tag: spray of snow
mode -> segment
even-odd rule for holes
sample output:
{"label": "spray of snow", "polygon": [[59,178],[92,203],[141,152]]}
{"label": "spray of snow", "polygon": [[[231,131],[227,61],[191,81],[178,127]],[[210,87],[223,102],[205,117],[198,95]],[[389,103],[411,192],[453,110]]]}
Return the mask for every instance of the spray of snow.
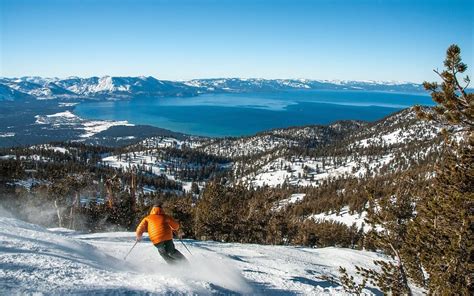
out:
{"label": "spray of snow", "polygon": [[10,212],[5,209],[4,208],[4,207],[0,205],[0,217],[10,218],[14,218],[14,217]]}
{"label": "spray of snow", "polygon": [[[217,258],[208,256],[201,254],[191,255],[188,253],[187,255],[189,263],[184,265],[175,266],[163,264],[158,265],[158,269],[156,265],[149,265],[150,259],[143,262],[135,257],[131,257],[133,269],[138,272],[150,275],[158,275],[163,274],[175,278],[179,278],[187,282],[203,282],[208,288],[219,287],[219,290],[226,290],[246,294],[252,293],[252,288],[240,272],[233,264],[230,260],[224,257]],[[156,257],[154,261],[160,260],[158,252],[151,253]],[[154,246],[145,246],[145,248],[153,250]]]}

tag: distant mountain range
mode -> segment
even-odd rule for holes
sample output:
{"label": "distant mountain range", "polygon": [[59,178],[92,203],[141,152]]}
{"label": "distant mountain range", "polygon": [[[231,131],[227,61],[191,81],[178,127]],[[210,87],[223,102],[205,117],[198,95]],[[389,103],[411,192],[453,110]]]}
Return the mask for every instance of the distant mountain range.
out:
{"label": "distant mountain range", "polygon": [[363,90],[397,92],[424,92],[423,88],[420,84],[405,82],[363,81],[339,81],[296,79],[253,79],[233,78],[197,79],[186,81],[175,81],[159,80],[153,77],[117,77],[106,76],[86,78],[72,77],[63,79],[57,78],[28,77],[14,78],[0,78],[0,100],[54,99],[129,99],[135,97],[191,96],[195,96],[204,93],[234,93],[272,91],[282,91],[303,89],[340,90]]}

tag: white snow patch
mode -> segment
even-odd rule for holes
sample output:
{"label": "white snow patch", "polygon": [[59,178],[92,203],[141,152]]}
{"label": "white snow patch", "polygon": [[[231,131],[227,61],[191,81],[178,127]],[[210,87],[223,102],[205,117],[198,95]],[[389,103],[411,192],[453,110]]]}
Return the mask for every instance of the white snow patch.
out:
{"label": "white snow patch", "polygon": [[289,205],[292,204],[296,203],[303,200],[306,194],[304,193],[294,193],[296,194],[292,194],[289,198],[278,201],[275,210],[280,210]]}
{"label": "white snow patch", "polygon": [[128,121],[87,121],[83,123],[84,129],[86,133],[85,133],[79,137],[85,138],[90,137],[98,133],[106,130],[113,126],[135,126],[132,124],[128,123]]}
{"label": "white snow patch", "polygon": [[137,138],[134,136],[127,136],[123,137],[116,137],[116,140],[131,140]]}
{"label": "white snow patch", "polygon": [[333,221],[342,223],[350,227],[355,223],[358,229],[361,229],[364,223],[364,229],[362,230],[368,231],[370,227],[366,225],[364,221],[367,215],[366,211],[359,213],[350,214],[349,208],[347,206],[342,208],[339,212],[335,213],[328,213],[330,214],[322,213],[313,215],[309,218],[315,221]]}
{"label": "white snow patch", "polygon": [[36,118],[35,123],[38,124],[45,124],[49,123],[44,119],[44,117],[40,115],[35,115],[35,120]]}
{"label": "white snow patch", "polygon": [[0,155],[0,159],[3,160],[16,159],[16,155],[2,155],[1,157]]}
{"label": "white snow patch", "polygon": [[80,135],[81,138],[87,138],[106,130],[113,126],[135,126],[132,124],[128,123],[128,121],[120,121],[98,120],[86,120],[79,117],[68,110],[66,111],[48,115],[35,115],[36,120],[35,123],[38,124],[49,124],[54,127],[59,128],[63,126],[73,127],[79,130],[84,130],[84,134]]}
{"label": "white snow patch", "polygon": [[57,146],[53,146],[49,144],[43,144],[39,145],[31,146],[30,148],[34,149],[37,148],[48,150],[51,150],[55,152],[59,152],[64,154],[69,153],[69,150],[65,149],[67,148]]}
{"label": "white snow patch", "polygon": [[61,147],[60,147],[50,147],[50,149],[56,152],[59,152],[65,154],[70,152],[65,148]]}
{"label": "white snow patch", "polygon": [[70,107],[78,105],[79,103],[64,102],[60,102],[57,104],[61,107]]}
{"label": "white snow patch", "polygon": [[69,111],[63,111],[65,112],[61,112],[49,115],[47,115],[45,116],[49,118],[54,117],[59,117],[72,118],[76,118],[78,117],[71,112]]}
{"label": "white snow patch", "polygon": [[5,133],[0,133],[0,138],[10,137],[14,137],[15,135],[16,134],[12,132],[9,132]]}

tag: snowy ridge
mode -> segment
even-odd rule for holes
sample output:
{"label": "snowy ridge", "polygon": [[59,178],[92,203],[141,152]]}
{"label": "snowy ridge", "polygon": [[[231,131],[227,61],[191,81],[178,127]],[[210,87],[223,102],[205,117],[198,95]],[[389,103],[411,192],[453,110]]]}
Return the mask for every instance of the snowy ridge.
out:
{"label": "snowy ridge", "polygon": [[207,138],[201,138],[191,136],[184,140],[180,140],[175,138],[169,137],[151,137],[143,140],[138,144],[148,148],[164,148],[168,147],[181,149],[185,147],[190,148],[197,148],[203,145],[203,143],[206,143],[210,140]]}
{"label": "snowy ridge", "polygon": [[[133,145],[129,147],[134,151],[118,155],[113,155],[102,158],[102,164],[112,167],[127,170],[134,168],[143,173],[149,173],[158,176],[166,177],[166,179],[174,181],[182,186],[184,192],[190,192],[192,181],[188,179],[184,180],[178,175],[183,171],[204,169],[205,164],[199,163],[180,157],[169,157],[163,149],[169,148],[182,149],[199,147],[199,142],[195,142],[188,140],[181,141],[170,137],[154,137],[154,138],[143,141],[138,145]],[[228,163],[217,163],[214,165],[224,168],[228,166]],[[147,148],[136,149],[142,145]],[[147,192],[152,192],[155,190],[151,189]],[[199,187],[203,189],[203,183]]]}
{"label": "snowy ridge", "polygon": [[193,96],[201,93],[228,92],[277,91],[300,89],[324,89],[367,90],[401,92],[419,92],[423,90],[422,85],[406,82],[366,81],[340,81],[297,79],[276,79],[242,78],[197,79],[186,81],[169,81],[159,80],[153,77],[120,77],[105,76],[88,78],[70,77],[64,79],[56,78],[29,77],[13,78],[0,78],[0,98],[4,97],[10,100],[26,95],[41,99],[61,98],[68,99],[113,98],[129,99],[136,96]]}
{"label": "snowy ridge", "polygon": [[115,98],[124,99],[128,99],[137,96],[162,96],[169,95],[173,96],[192,95],[197,95],[196,90],[180,82],[162,81],[156,79],[152,77],[118,77],[104,76],[102,77],[92,77],[88,78],[70,77],[65,79],[53,78],[30,77],[12,78],[0,78],[0,87],[7,89],[14,90],[22,94],[27,94],[38,99],[52,99],[56,98],[65,99]]}
{"label": "snowy ridge", "polygon": [[282,129],[275,129],[252,136],[236,138],[226,138],[204,141],[200,146],[199,150],[209,154],[214,155],[235,158],[253,156],[264,153],[273,152],[277,154],[287,150],[291,150],[292,147],[297,147],[310,141],[313,145],[320,143],[326,143],[336,140],[340,135],[360,128],[366,125],[366,123],[357,121],[340,121],[327,126],[316,125],[301,127],[293,127]]}
{"label": "snowy ridge", "polygon": [[11,101],[29,99],[33,99],[34,97],[29,95],[26,93],[19,91],[15,88],[8,85],[2,84],[0,78],[0,102],[3,101]]}
{"label": "snowy ridge", "polygon": [[160,176],[165,176],[171,180],[176,180],[176,176],[171,169],[175,162],[172,160],[164,160],[160,159],[160,154],[156,151],[150,150],[145,151],[147,152],[136,152],[128,153],[124,155],[116,156],[109,156],[102,159],[103,164],[116,168],[126,169],[130,169],[136,167],[143,171],[149,172],[155,175]]}
{"label": "snowy ridge", "polygon": [[390,163],[394,156],[389,154],[381,156],[370,158],[366,156],[356,158],[349,156],[344,158],[340,158],[336,161],[330,157],[313,158],[309,157],[303,158],[292,157],[288,159],[283,157],[272,160],[255,172],[242,178],[239,182],[255,187],[262,187],[266,186],[275,187],[286,183],[297,186],[318,186],[324,181],[329,179],[355,177],[360,178],[373,174]]}
{"label": "snowy ridge", "polygon": [[[189,149],[220,157],[224,157],[232,161],[228,166],[234,173],[234,182],[253,187],[269,186],[274,187],[285,184],[296,186],[320,186],[324,181],[342,178],[363,178],[407,169],[407,165],[412,161],[421,161],[439,149],[436,140],[442,127],[418,120],[413,109],[407,109],[377,122],[369,123],[354,121],[343,121],[324,126],[295,127],[284,129],[277,129],[247,137],[214,139],[201,137],[191,137],[180,140],[170,137],[157,137],[145,139],[138,145],[131,146],[133,153],[122,155],[120,159],[115,155],[102,160],[114,167],[128,168],[134,166],[157,175],[163,175],[171,167],[176,167],[178,159],[163,159],[160,150],[164,148]],[[298,149],[308,149],[307,147],[320,147],[319,156],[302,156]],[[170,179],[177,180],[175,174],[166,173]],[[190,164],[185,164],[185,166],[176,170],[186,169]]]}
{"label": "snowy ridge", "polygon": [[[122,294],[145,295],[187,295],[191,294],[212,295],[240,294],[247,295],[266,295],[270,294],[287,295],[301,294],[308,295],[345,295],[337,283],[328,281],[327,278],[337,278],[339,265],[347,268],[350,274],[355,274],[354,265],[373,267],[372,260],[383,258],[375,253],[338,248],[328,248],[316,249],[280,246],[270,246],[229,243],[204,242],[185,240],[193,255],[188,254],[179,243],[175,246],[188,256],[189,265],[182,267],[171,267],[165,264],[156,250],[147,239],[137,245],[125,262],[123,258],[133,244],[134,234],[125,232],[86,234],[81,234],[64,229],[47,229],[12,218],[0,217],[0,259],[2,268],[0,270],[0,291],[6,295],[13,293],[28,294],[41,293],[57,295],[76,294],[90,294],[113,295]],[[378,290],[372,289],[363,291],[369,296]]]}
{"label": "snowy ridge", "polygon": [[412,92],[419,92],[423,90],[422,86],[419,84],[407,82],[383,81],[374,81],[370,80],[364,81],[334,80],[289,79],[273,79],[251,78],[218,78],[214,79],[196,79],[184,82],[186,85],[198,88],[203,92],[213,92],[217,91],[226,92],[239,92],[262,91],[301,89],[334,89],[357,90],[367,90],[390,91],[395,92],[399,91]]}
{"label": "snowy ridge", "polygon": [[[412,108],[409,108],[390,116],[384,120],[372,124],[369,128],[362,131],[353,137],[357,140],[352,144],[354,148],[358,147],[365,148],[372,146],[387,146],[406,145],[412,142],[430,142],[438,136],[443,126],[440,124],[433,124],[426,121],[418,120],[415,113]],[[424,111],[431,112],[427,108]]]}
{"label": "snowy ridge", "polygon": [[[295,128],[287,130],[289,135],[297,135],[301,139],[309,139],[327,145],[327,152],[337,151],[337,156],[323,155],[316,157],[294,155],[290,150],[280,149],[269,151],[248,165],[246,161],[237,161],[234,165],[234,172],[240,177],[236,182],[255,187],[267,186],[274,187],[285,184],[297,186],[319,186],[323,181],[338,178],[361,178],[406,169],[409,161],[420,161],[426,158],[430,153],[434,153],[440,148],[436,141],[439,137],[439,132],[443,127],[439,124],[433,124],[417,119],[414,111],[410,108],[397,113],[377,122],[369,124],[354,122],[352,129],[346,129],[346,133],[338,134],[333,131],[343,128],[340,123],[335,123],[327,130],[318,134],[313,133],[311,128]],[[327,138],[333,140],[328,142]]]}

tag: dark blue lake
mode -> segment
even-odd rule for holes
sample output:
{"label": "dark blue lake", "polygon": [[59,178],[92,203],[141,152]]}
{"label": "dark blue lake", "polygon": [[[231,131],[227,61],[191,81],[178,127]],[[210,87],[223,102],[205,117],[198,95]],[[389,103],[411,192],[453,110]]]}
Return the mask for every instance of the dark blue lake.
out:
{"label": "dark blue lake", "polygon": [[74,112],[81,117],[91,119],[127,120],[131,123],[151,125],[179,132],[196,135],[213,136],[231,136],[250,135],[260,131],[276,128],[314,124],[327,124],[337,120],[354,119],[370,121],[380,119],[394,112],[417,104],[426,105],[434,105],[429,95],[360,91],[336,90],[299,90],[295,91],[264,93],[208,94],[193,97],[177,97],[137,98],[127,101],[114,101],[83,103],[75,107]]}

